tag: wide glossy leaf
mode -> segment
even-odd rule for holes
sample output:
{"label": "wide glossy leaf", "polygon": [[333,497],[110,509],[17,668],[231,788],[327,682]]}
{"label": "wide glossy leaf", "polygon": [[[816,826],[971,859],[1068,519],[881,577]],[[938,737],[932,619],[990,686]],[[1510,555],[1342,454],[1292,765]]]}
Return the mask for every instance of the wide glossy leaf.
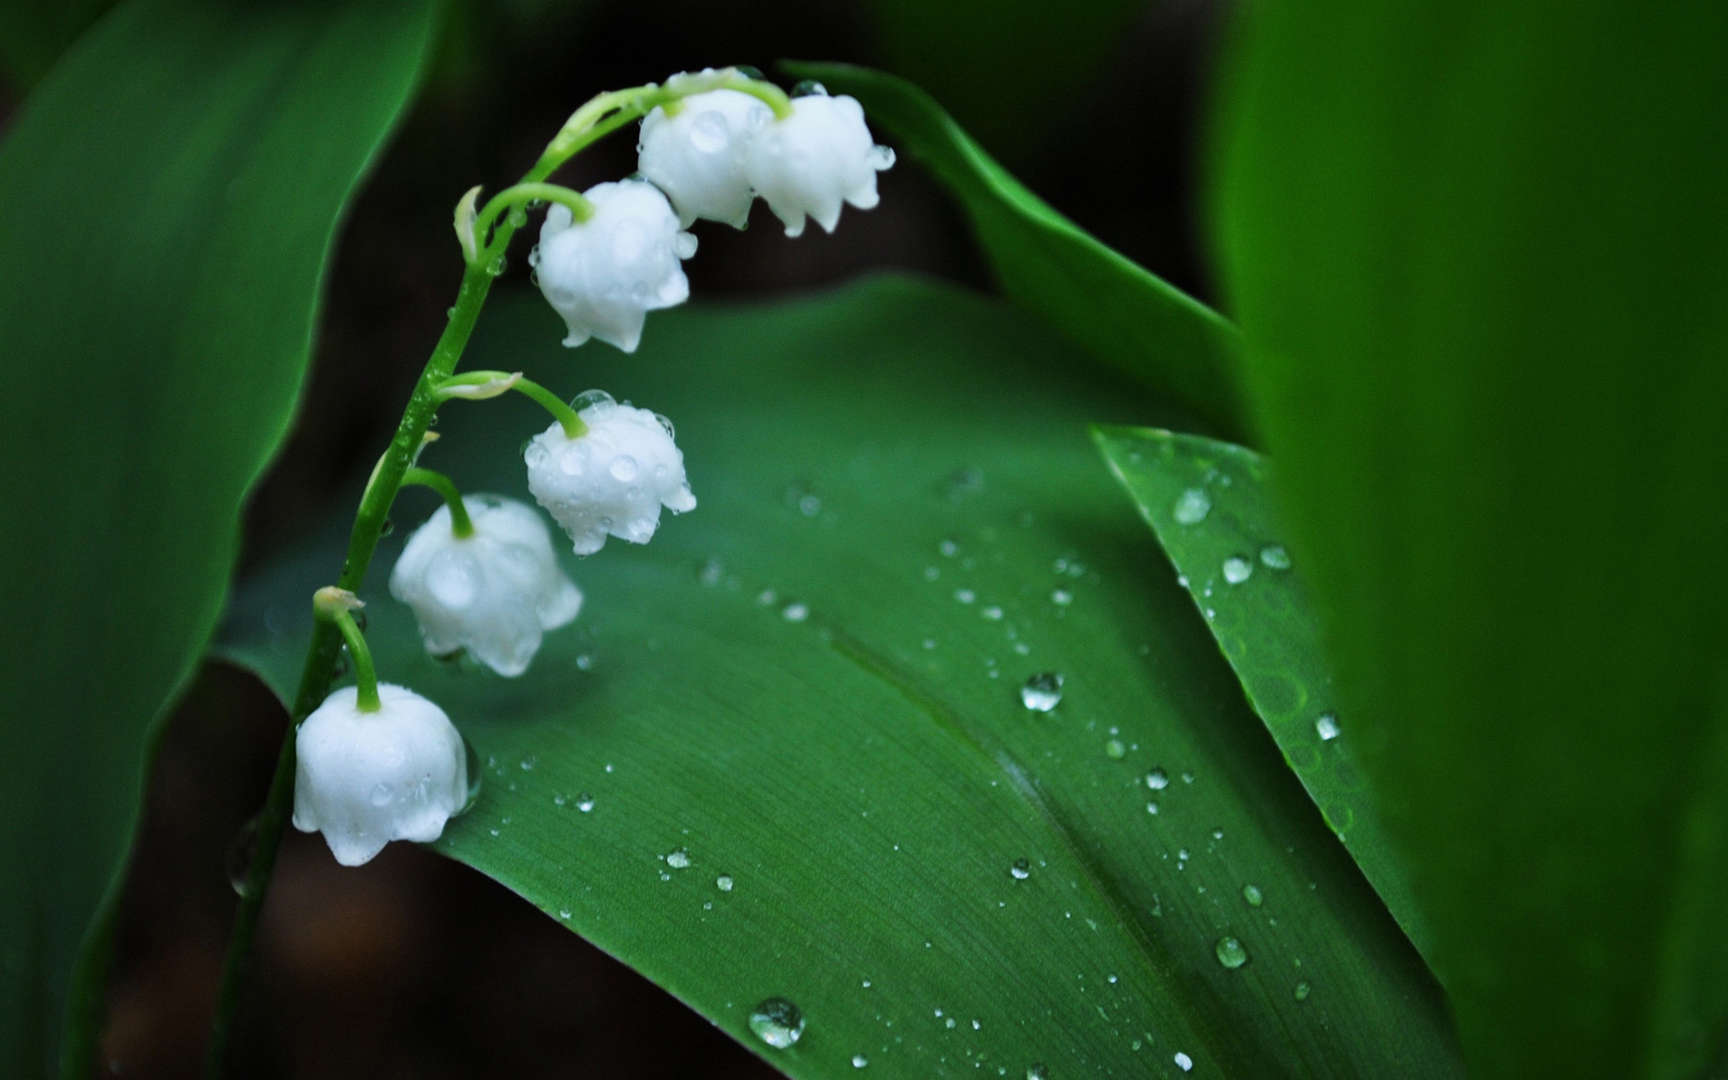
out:
{"label": "wide glossy leaf", "polygon": [[1345,735],[1402,846],[1467,1047],[1482,1075],[1682,1076],[1728,1060],[1728,693],[1728,581],[1713,565],[1728,543],[1722,476],[1728,464],[1728,220],[1721,192],[1728,165],[1720,105],[1728,96],[1728,7],[1698,3],[1665,7],[1659,17],[1606,0],[1527,7],[1431,0],[1393,5],[1335,1],[1252,8],[1226,108],[1222,247],[1227,278],[1252,347],[1251,385],[1289,511],[1291,551],[1331,620]]}
{"label": "wide glossy leaf", "polygon": [[1095,427],[1093,439],[1164,550],[1258,714],[1307,792],[1419,951],[1426,951],[1429,941],[1403,867],[1353,760],[1338,716],[1333,679],[1320,636],[1318,617],[1283,539],[1264,458],[1249,449],[1203,437],[1150,428]]}
{"label": "wide glossy leaf", "polygon": [[1116,365],[1181,404],[1224,436],[1240,434],[1243,426],[1232,376],[1238,333],[1221,316],[1080,229],[1005,171],[921,89],[895,76],[848,64],[782,63],[781,67],[796,77],[820,80],[831,92],[855,95],[888,141],[930,170],[960,200],[1004,292],[1109,364]]}
{"label": "wide glossy leaf", "polygon": [[[225,5],[169,1],[126,4],[79,43],[29,101],[0,148],[0,335],[10,379],[0,412],[11,460],[0,476],[0,503],[6,507],[0,599],[15,628],[0,655],[7,718],[0,728],[4,831],[0,923],[0,1073],[37,1076],[53,1061],[72,956],[124,852],[137,806],[147,727],[188,675],[218,617],[233,562],[241,500],[283,435],[304,373],[322,269],[340,209],[409,91],[429,34],[429,4],[395,2]],[[85,1039],[99,1009],[104,950],[100,925],[75,983],[72,1026]],[[73,1041],[66,1071],[88,1076],[87,1045]]]}
{"label": "wide glossy leaf", "polygon": [[[503,303],[483,321],[473,365],[513,365],[566,390],[594,382],[674,417],[701,505],[639,549],[617,542],[574,568],[588,601],[578,627],[555,634],[525,677],[506,681],[425,657],[410,614],[375,587],[367,614],[381,672],[442,702],[488,762],[480,805],[438,844],[641,971],[795,1077],[854,1076],[854,1055],[885,1076],[1023,1075],[1039,1062],[1055,1077],[1175,1074],[1181,1053],[1204,1075],[1436,1075],[1455,1071],[1448,1029],[1428,975],[1290,774],[1147,535],[1094,455],[1083,419],[1158,413],[1130,384],[1097,374],[1062,341],[1005,306],[949,287],[887,278],[798,304],[657,313],[640,354],[558,350],[539,299]],[[288,689],[308,630],[306,598],[340,563],[339,544],[324,543],[241,592],[225,650]],[[447,407],[429,460],[472,488],[522,495],[521,440],[546,422],[525,404]],[[795,1047],[773,1050],[749,1032],[751,1010],[773,996],[797,1003],[809,1026]],[[1042,672],[1063,675],[1060,703],[1049,713],[1026,708],[1022,686]],[[1231,969],[1217,955],[1222,938],[1238,939],[1248,961]],[[429,509],[425,500],[396,514],[404,527]]]}

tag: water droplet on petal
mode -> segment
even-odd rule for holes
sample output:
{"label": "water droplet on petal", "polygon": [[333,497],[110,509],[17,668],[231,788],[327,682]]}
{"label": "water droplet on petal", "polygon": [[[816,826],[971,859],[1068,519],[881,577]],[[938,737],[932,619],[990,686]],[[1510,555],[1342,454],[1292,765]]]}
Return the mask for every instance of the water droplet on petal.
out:
{"label": "water droplet on petal", "polygon": [[369,794],[369,800],[372,806],[381,808],[389,805],[394,796],[394,786],[387,782],[381,781],[374,785]]}
{"label": "water droplet on petal", "polygon": [[777,1049],[786,1049],[798,1041],[805,1029],[805,1022],[800,1009],[786,998],[775,997],[764,1000],[749,1014],[748,1025],[751,1031],[766,1044]]}
{"label": "water droplet on petal", "polygon": [[1021,687],[1020,695],[1024,706],[1029,710],[1042,713],[1048,713],[1058,706],[1063,696],[1064,677],[1060,673],[1046,672],[1033,675]]}

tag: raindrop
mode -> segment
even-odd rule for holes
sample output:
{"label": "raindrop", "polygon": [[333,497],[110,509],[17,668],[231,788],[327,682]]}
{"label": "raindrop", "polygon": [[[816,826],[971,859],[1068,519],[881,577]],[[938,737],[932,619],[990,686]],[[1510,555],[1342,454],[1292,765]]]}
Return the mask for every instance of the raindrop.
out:
{"label": "raindrop", "polygon": [[393,785],[385,781],[380,781],[374,785],[369,794],[369,800],[372,806],[380,808],[387,806],[393,799],[395,794]]}
{"label": "raindrop", "polygon": [[1066,589],[1059,588],[1052,591],[1051,596],[1051,601],[1058,606],[1065,607],[1071,604],[1073,599],[1072,593]]}
{"label": "raindrop", "polygon": [[691,866],[691,858],[685,849],[679,848],[665,855],[664,860],[667,865],[674,869],[683,869]]}
{"label": "raindrop", "polygon": [[1114,760],[1120,760],[1124,758],[1126,754],[1126,746],[1120,739],[1110,739],[1105,744],[1105,750],[1106,756]]}
{"label": "raindrop", "polygon": [[1044,1063],[1034,1063],[1026,1068],[1025,1080],[1048,1080],[1049,1074]]}
{"label": "raindrop", "polygon": [[1193,1062],[1191,1057],[1185,1053],[1178,1051],[1173,1056],[1173,1060],[1177,1067],[1185,1073],[1191,1071],[1193,1067]]}
{"label": "raindrop", "polygon": [[1315,722],[1315,729],[1321,741],[1331,741],[1339,736],[1340,730],[1335,713],[1326,712],[1319,715]]}
{"label": "raindrop", "polygon": [[1248,961],[1248,954],[1239,940],[1231,936],[1226,936],[1219,939],[1215,947],[1215,954],[1218,961],[1224,968],[1233,970],[1240,968]]}
{"label": "raindrop", "polygon": [[945,557],[951,558],[957,555],[959,550],[957,542],[951,539],[944,539],[939,543],[938,548],[941,554]]}
{"label": "raindrop", "polygon": [[1159,804],[1153,800],[1146,803],[1146,810],[1149,815],[1157,815],[1159,812]]}
{"label": "raindrop", "polygon": [[1001,621],[1004,617],[1004,612],[1001,607],[992,605],[982,608],[980,612],[983,618],[989,621]]}
{"label": "raindrop", "polygon": [[1296,985],[1293,993],[1294,999],[1298,1002],[1306,1001],[1311,993],[1311,987],[1309,983],[1305,981],[1299,981]]}
{"label": "raindrop", "polygon": [[1028,858],[1019,858],[1014,861],[1010,868],[1010,874],[1016,880],[1027,880],[1031,875],[1030,865]]}
{"label": "raindrop", "polygon": [[728,874],[721,874],[715,879],[716,888],[723,892],[731,892],[734,886],[734,879]]}
{"label": "raindrop", "polygon": [[1148,772],[1145,777],[1145,783],[1147,788],[1154,791],[1163,790],[1169,786],[1169,776],[1163,768],[1159,767]]}
{"label": "raindrop", "polygon": [[588,813],[592,811],[595,805],[595,799],[589,794],[584,792],[576,796],[575,805],[578,810],[583,813]]}
{"label": "raindrop", "polygon": [[256,851],[259,822],[255,815],[245,822],[237,831],[226,852],[225,865],[230,885],[237,896],[244,897],[248,895],[247,880]]}
{"label": "raindrop", "polygon": [[1252,575],[1253,565],[1245,556],[1231,556],[1225,560],[1222,567],[1223,575],[1227,583],[1234,585],[1243,583]]}
{"label": "raindrop", "polygon": [[819,496],[812,494],[804,494],[797,500],[797,507],[802,516],[814,518],[820,514],[822,507],[822,502]]}
{"label": "raindrop", "polygon": [[805,1029],[805,1021],[800,1009],[786,998],[771,997],[757,1005],[748,1018],[748,1025],[753,1033],[766,1044],[777,1049],[788,1048],[798,1041]]}
{"label": "raindrop", "polygon": [[959,589],[954,592],[954,599],[961,604],[972,604],[976,599],[976,594],[972,589]]}
{"label": "raindrop", "polygon": [[1242,892],[1243,898],[1250,906],[1257,907],[1261,906],[1263,899],[1263,895],[1260,889],[1255,885],[1250,883],[1244,885]]}
{"label": "raindrop", "polygon": [[488,275],[494,277],[500,276],[504,273],[507,266],[507,260],[502,254],[493,258],[487,265],[485,269]]}
{"label": "raindrop", "polygon": [[511,209],[507,217],[509,224],[516,228],[522,228],[527,224],[528,216],[525,208],[519,206]]}
{"label": "raindrop", "polygon": [[1020,695],[1024,706],[1029,710],[1042,713],[1048,713],[1058,706],[1063,696],[1064,677],[1060,673],[1046,672],[1033,675],[1021,686]]}
{"label": "raindrop", "polygon": [[1285,570],[1291,568],[1292,560],[1285,547],[1276,544],[1263,547],[1259,553],[1260,562],[1269,568],[1277,570]]}
{"label": "raindrop", "polygon": [[1172,511],[1175,521],[1182,525],[1194,525],[1204,520],[1211,510],[1211,500],[1205,491],[1199,488],[1189,488],[1178,497]]}
{"label": "raindrop", "polygon": [[868,1066],[868,1060],[866,1056],[862,1054],[854,1054],[851,1059],[852,1066],[856,1069],[862,1069]]}
{"label": "raindrop", "polygon": [[804,80],[795,84],[791,91],[791,97],[812,96],[827,96],[828,92],[822,83],[812,80]]}
{"label": "raindrop", "polygon": [[782,611],[782,616],[786,621],[795,623],[805,621],[809,615],[809,608],[805,603],[795,602],[785,606]]}

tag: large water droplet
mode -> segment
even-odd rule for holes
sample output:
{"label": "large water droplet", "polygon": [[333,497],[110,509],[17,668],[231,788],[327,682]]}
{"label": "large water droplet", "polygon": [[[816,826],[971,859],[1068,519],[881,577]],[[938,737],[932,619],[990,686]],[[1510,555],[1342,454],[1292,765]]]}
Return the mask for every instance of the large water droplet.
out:
{"label": "large water droplet", "polygon": [[1279,570],[1289,569],[1293,563],[1286,549],[1279,545],[1267,545],[1260,550],[1259,557],[1261,562],[1269,568]]}
{"label": "large water droplet", "polygon": [[1202,488],[1188,488],[1176,500],[1172,512],[1176,523],[1184,525],[1194,525],[1205,519],[1211,508],[1211,498]]}
{"label": "large water droplet", "polygon": [[1049,1074],[1045,1065],[1041,1063],[1034,1063],[1028,1066],[1025,1073],[1025,1080],[1048,1080]]}
{"label": "large water droplet", "polygon": [[688,868],[691,864],[690,856],[685,849],[679,848],[665,855],[664,860],[668,866],[674,869],[681,869]]}
{"label": "large water droplet", "polygon": [[810,611],[806,604],[799,602],[787,604],[782,610],[782,617],[789,622],[803,622],[808,618]]}
{"label": "large water droplet", "polygon": [[1072,592],[1066,589],[1058,588],[1051,592],[1051,599],[1054,604],[1060,607],[1065,607],[1071,604],[1073,599]]}
{"label": "large water droplet", "polygon": [[1062,701],[1064,678],[1060,673],[1046,672],[1033,675],[1022,685],[1020,693],[1023,704],[1028,710],[1044,713],[1052,711]]}
{"label": "large water droplet", "polygon": [[1120,760],[1125,757],[1127,750],[1126,745],[1119,739],[1111,739],[1106,741],[1104,749],[1106,756],[1114,760]]}
{"label": "large water droplet", "polygon": [[805,1022],[801,1010],[789,1000],[779,997],[771,997],[757,1005],[748,1018],[748,1025],[751,1031],[766,1044],[777,1049],[785,1049],[797,1042],[804,1032]]}
{"label": "large water droplet", "polygon": [[615,406],[615,401],[609,393],[600,389],[589,389],[576,396],[570,403],[572,408],[579,413],[591,407],[600,406],[607,408]]}
{"label": "large water droplet", "polygon": [[866,1056],[862,1054],[854,1054],[851,1059],[852,1066],[856,1069],[862,1069],[868,1066],[868,1060]]}
{"label": "large water droplet", "polygon": [[1010,868],[1010,874],[1016,880],[1027,880],[1031,875],[1030,864],[1027,858],[1022,857],[1014,861]]}
{"label": "large water droplet", "polygon": [[1335,713],[1326,712],[1321,714],[1316,718],[1315,725],[1316,733],[1322,741],[1331,741],[1339,736],[1340,730]]}
{"label": "large water droplet", "polygon": [[372,806],[380,808],[387,806],[392,800],[395,793],[393,785],[388,782],[381,781],[374,785],[369,794],[369,800]]}
{"label": "large water droplet", "polygon": [[1193,1067],[1193,1062],[1191,1057],[1185,1053],[1178,1051],[1173,1056],[1173,1060],[1177,1067],[1185,1073],[1191,1071]]}
{"label": "large water droplet", "polygon": [[583,792],[577,796],[574,804],[579,811],[583,813],[589,813],[594,809],[595,803],[595,799],[590,794]]}
{"label": "large water droplet", "polygon": [[707,110],[700,113],[691,120],[690,129],[688,137],[690,145],[699,152],[710,154],[724,150],[730,142],[730,132],[725,118],[718,110]]}
{"label": "large water droplet", "polygon": [[1222,566],[1223,575],[1227,583],[1234,585],[1243,583],[1250,577],[1253,571],[1253,564],[1244,556],[1231,556],[1225,560]]}
{"label": "large water droplet", "polygon": [[1152,769],[1145,775],[1145,783],[1148,788],[1156,791],[1166,789],[1169,783],[1169,776],[1162,767]]}
{"label": "large water droplet", "polygon": [[1243,966],[1248,960],[1248,954],[1240,941],[1232,936],[1223,936],[1216,942],[1215,953],[1218,962],[1225,968],[1234,970]]}
{"label": "large water droplet", "polygon": [[609,471],[613,478],[621,483],[630,483],[638,477],[640,469],[636,460],[632,455],[622,454],[614,457],[609,466]]}
{"label": "large water droplet", "polygon": [[715,882],[716,886],[720,891],[729,892],[733,890],[734,886],[734,880],[730,874],[722,874],[717,877]]}

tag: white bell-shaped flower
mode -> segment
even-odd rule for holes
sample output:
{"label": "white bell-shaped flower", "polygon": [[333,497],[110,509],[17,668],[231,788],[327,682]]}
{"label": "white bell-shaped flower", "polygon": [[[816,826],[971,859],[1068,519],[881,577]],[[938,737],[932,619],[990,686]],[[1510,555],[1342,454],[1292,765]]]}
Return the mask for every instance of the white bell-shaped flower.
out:
{"label": "white bell-shaped flower", "polygon": [[792,115],[769,122],[753,134],[746,153],[746,174],[750,182],[785,225],[786,236],[801,236],[807,214],[831,233],[838,222],[843,202],[865,210],[878,205],[877,172],[891,167],[895,158],[890,148],[874,145],[860,102],[849,96],[832,97],[820,92],[791,99]]}
{"label": "white bell-shaped flower", "polygon": [[676,514],[693,509],[697,504],[686,477],[682,454],[676,447],[670,422],[645,409],[617,403],[603,393],[590,391],[578,413],[588,431],[572,440],[557,422],[531,441],[525,451],[529,490],[570,536],[575,553],[586,556],[601,549],[608,534],[633,543],[646,543],[657,530],[662,506]]}
{"label": "white bell-shaped flower", "polygon": [[321,831],[336,861],[349,867],[365,864],[393,839],[427,842],[438,839],[448,819],[462,810],[468,795],[466,752],[461,736],[440,707],[402,686],[379,684],[380,710],[367,712],[358,709],[356,687],[338,688],[301,724],[296,737],[297,767],[293,824],[304,832]]}
{"label": "white bell-shaped flower", "polygon": [[464,649],[503,677],[523,674],[542,643],[543,633],[574,621],[580,609],[583,594],[558,567],[549,529],[537,511],[521,502],[488,495],[467,495],[462,501],[473,525],[473,534],[460,538],[453,533],[451,509],[443,504],[409,539],[392,572],[389,584],[391,595],[413,608],[428,653],[446,655]]}
{"label": "white bell-shaped flower", "polygon": [[688,299],[689,287],[679,261],[696,253],[696,237],[680,230],[677,216],[661,190],[642,180],[625,180],[598,184],[583,193],[595,210],[590,220],[576,224],[569,208],[556,203],[547,210],[538,244],[530,258],[542,293],[567,324],[568,333],[562,344],[575,348],[595,336],[629,353],[637,349],[647,311],[671,307]]}
{"label": "white bell-shaped flower", "polygon": [[751,134],[771,120],[772,112],[762,101],[739,90],[720,89],[685,97],[675,115],[670,116],[658,106],[643,119],[639,144],[641,173],[667,194],[684,229],[700,218],[744,228],[755,196],[746,172],[746,156]]}

